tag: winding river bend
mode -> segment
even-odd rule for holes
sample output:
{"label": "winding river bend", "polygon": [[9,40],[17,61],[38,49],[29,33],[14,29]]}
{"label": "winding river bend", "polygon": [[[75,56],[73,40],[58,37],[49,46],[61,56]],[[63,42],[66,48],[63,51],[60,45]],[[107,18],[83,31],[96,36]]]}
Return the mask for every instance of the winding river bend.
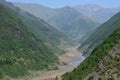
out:
{"label": "winding river bend", "polygon": [[54,70],[46,72],[41,74],[42,75],[38,77],[31,80],[54,80],[54,79],[57,75],[58,77],[66,73],[66,72],[70,72],[71,71],[79,65],[85,58],[86,57],[82,56],[82,53],[78,52],[75,47],[73,48],[66,48],[68,49],[68,53],[67,53],[63,55],[59,56],[60,62],[68,63],[65,65],[58,65],[59,69],[58,70]]}

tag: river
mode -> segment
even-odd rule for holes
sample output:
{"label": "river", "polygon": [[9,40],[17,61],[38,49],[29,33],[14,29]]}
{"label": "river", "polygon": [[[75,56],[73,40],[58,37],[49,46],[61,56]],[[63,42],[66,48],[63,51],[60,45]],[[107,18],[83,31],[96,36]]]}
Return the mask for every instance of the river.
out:
{"label": "river", "polygon": [[68,53],[67,53],[63,55],[59,56],[60,61],[63,62],[67,63],[67,65],[58,65],[59,69],[58,70],[54,70],[43,73],[38,77],[31,80],[55,80],[53,79],[57,76],[60,76],[66,73],[67,72],[69,72],[76,68],[81,62],[84,62],[82,61],[86,58],[83,56],[82,57],[82,53],[78,52],[76,49],[76,47],[72,48],[66,48],[68,49]]}

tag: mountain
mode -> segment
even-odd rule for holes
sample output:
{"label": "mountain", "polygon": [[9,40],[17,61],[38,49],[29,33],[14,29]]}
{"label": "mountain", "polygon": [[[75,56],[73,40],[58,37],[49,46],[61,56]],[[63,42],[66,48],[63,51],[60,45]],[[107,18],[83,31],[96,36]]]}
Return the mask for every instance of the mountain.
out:
{"label": "mountain", "polygon": [[32,32],[24,23],[19,17],[14,15],[11,11],[11,10],[7,8],[0,4],[0,78],[7,77],[5,76],[13,77],[17,77],[24,76],[31,73],[33,71],[40,70],[49,69],[49,66],[53,66],[54,64],[58,63],[58,59],[57,58],[53,53],[53,52],[50,47],[49,47],[43,43],[43,41],[39,38],[36,37]]}
{"label": "mountain", "polygon": [[67,6],[63,8],[59,8],[55,9],[49,8],[36,4],[30,4],[18,3],[14,3],[15,6],[19,7],[24,10],[32,14],[37,17],[41,18],[47,22],[51,25],[58,29],[59,30],[63,32],[72,39],[76,41],[80,39],[87,33],[91,31],[97,27],[99,25],[101,25],[99,23],[92,19],[88,17],[83,15],[76,11],[71,7]]}
{"label": "mountain", "polygon": [[34,15],[35,16],[40,18],[46,21],[47,19],[53,15],[54,15],[55,11],[54,9],[40,5],[41,4],[37,4],[31,3],[32,4],[28,3],[13,3],[14,5],[24,10],[25,11],[26,11]]}
{"label": "mountain", "polygon": [[85,55],[88,54],[86,55],[90,54],[90,53],[95,47],[101,43],[112,33],[119,28],[120,28],[119,24],[120,26],[120,17],[119,19],[120,14],[119,13],[117,14],[110,19],[110,20],[99,27],[85,40],[83,42],[79,48],[80,51],[81,49],[82,53],[83,51]]}
{"label": "mountain", "polygon": [[[118,14],[114,16],[111,20],[107,22],[105,27],[109,25],[109,29],[106,30],[106,33],[109,32],[109,31],[111,27],[117,27],[115,26],[119,27],[113,32],[112,33],[108,38],[106,38],[104,42],[99,45],[93,50],[91,55],[87,58],[75,69],[73,71],[62,76],[63,78],[63,80],[120,80],[120,27],[117,26],[120,26],[120,13],[118,13]],[[98,33],[103,36],[105,35]],[[106,24],[102,24],[104,25]],[[104,34],[104,31],[103,32]]]}
{"label": "mountain", "polygon": [[120,7],[112,8],[104,8],[100,6],[93,4],[89,4],[85,5],[79,5],[74,7],[75,10],[83,14],[93,18],[94,19],[100,22],[101,23],[103,23],[110,19],[111,17],[120,11]]}
{"label": "mountain", "polygon": [[48,19],[47,22],[53,25],[54,26],[56,26],[66,34],[72,39],[74,40],[78,40],[80,39],[87,33],[98,27],[99,23],[98,23],[90,18],[88,18],[88,17],[81,14],[77,12],[73,9],[71,7],[67,6],[68,7],[61,8],[56,10],[57,12],[55,16]]}
{"label": "mountain", "polygon": [[43,20],[32,15],[27,12],[24,11],[15,6],[11,3],[4,1],[0,1],[0,3],[4,5],[12,10],[11,12],[15,15],[19,17],[23,20],[24,24],[26,24],[29,29],[31,29],[31,30],[35,35],[37,37],[43,41],[44,43],[45,44],[49,46],[58,52],[54,52],[57,53],[63,53],[63,50],[62,50],[60,45],[63,44],[67,44],[67,42],[71,43],[71,41],[62,33],[58,30],[56,29],[52,26],[47,23]]}

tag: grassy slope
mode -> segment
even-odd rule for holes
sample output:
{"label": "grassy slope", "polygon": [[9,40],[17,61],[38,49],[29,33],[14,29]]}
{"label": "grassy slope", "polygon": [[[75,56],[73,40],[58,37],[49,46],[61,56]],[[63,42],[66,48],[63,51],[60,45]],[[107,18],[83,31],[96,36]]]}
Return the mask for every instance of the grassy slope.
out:
{"label": "grassy slope", "polygon": [[49,65],[53,65],[54,63],[58,62],[58,61],[57,57],[53,55],[52,51],[45,45],[44,45],[42,41],[34,36],[34,34],[32,34],[30,30],[26,27],[22,21],[11,13],[7,9],[0,5],[0,74],[5,76],[7,75],[13,77],[24,76],[25,74],[29,74],[29,71],[34,70],[38,70],[45,69],[49,67]]}
{"label": "grassy slope", "polygon": [[[116,29],[118,30],[116,31],[109,36],[109,38],[108,38],[101,44],[95,48],[92,52],[91,56],[89,57],[81,64],[75,69],[70,73],[65,73],[67,74],[63,75],[63,80],[82,80],[84,78],[90,73],[94,71],[98,70],[98,63],[104,59],[104,58],[114,46],[120,42],[120,29]],[[116,21],[114,17],[113,19],[117,22],[115,23],[114,21],[115,24],[111,25],[115,27],[117,26],[120,26],[120,25],[116,25],[119,21],[117,20],[120,19],[120,17],[119,16],[115,16],[117,19]],[[116,15],[120,15],[120,14],[118,14]]]}

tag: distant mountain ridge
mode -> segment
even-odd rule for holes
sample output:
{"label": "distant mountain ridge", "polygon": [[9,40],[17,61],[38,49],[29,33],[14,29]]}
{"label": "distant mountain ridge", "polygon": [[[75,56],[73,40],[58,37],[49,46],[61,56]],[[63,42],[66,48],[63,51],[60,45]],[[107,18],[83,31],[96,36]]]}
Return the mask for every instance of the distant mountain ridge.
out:
{"label": "distant mountain ridge", "polygon": [[59,8],[55,9],[49,8],[39,5],[39,6],[34,4],[30,4],[18,3],[14,3],[15,6],[19,7],[24,10],[36,16],[37,17],[41,18],[47,22],[51,25],[55,27],[59,30],[60,30],[70,37],[70,38],[74,40],[78,40],[82,38],[87,32],[89,32],[94,29],[98,27],[100,24],[91,18],[88,17],[82,14],[81,14],[73,9],[72,7],[67,6],[63,8]]}
{"label": "distant mountain ridge", "polygon": [[[43,6],[39,4],[31,3],[13,3],[14,5],[18,7],[21,6],[20,8],[24,10],[25,11],[26,11],[31,14],[42,19],[46,21],[48,16],[51,16],[48,14],[52,13],[51,14],[55,12],[52,8],[50,8]],[[30,6],[26,8],[28,9],[26,10],[25,8],[26,6]],[[31,11],[31,10],[34,12],[33,14]],[[39,14],[40,14],[40,15],[39,16]]]}
{"label": "distant mountain ridge", "polygon": [[89,15],[88,16],[93,18],[98,21],[102,23],[106,22],[108,20],[114,15],[120,11],[120,6],[115,8],[104,8],[100,6],[93,4],[88,4],[86,5],[79,5],[74,7],[75,10],[85,15]]}

